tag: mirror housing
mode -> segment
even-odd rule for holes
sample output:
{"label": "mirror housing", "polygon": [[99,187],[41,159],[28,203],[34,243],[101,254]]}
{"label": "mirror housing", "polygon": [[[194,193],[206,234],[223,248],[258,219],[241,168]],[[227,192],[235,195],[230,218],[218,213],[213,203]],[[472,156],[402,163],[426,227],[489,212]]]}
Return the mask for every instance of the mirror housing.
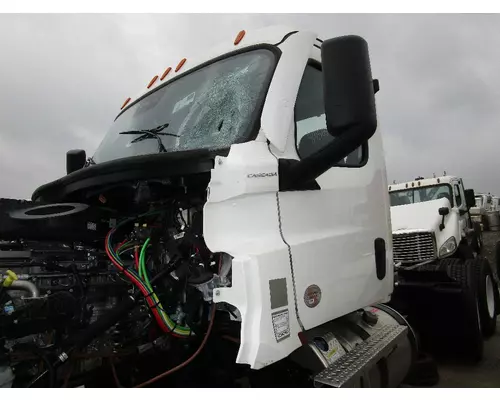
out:
{"label": "mirror housing", "polygon": [[294,160],[280,161],[279,169],[280,191],[295,190],[316,185],[315,179],[345,158],[372,137],[377,127],[377,120],[375,104],[375,94],[379,89],[379,82],[372,79],[370,62],[367,42],[359,36],[350,35],[326,40],[322,43],[321,48],[324,104],[328,133],[336,138],[321,149],[298,162]]}
{"label": "mirror housing", "polygon": [[86,154],[85,150],[77,149],[67,151],[66,156],[66,170],[67,174],[74,172],[84,167],[86,162]]}
{"label": "mirror housing", "polygon": [[376,130],[377,122],[375,103],[375,92],[378,88],[378,81],[373,82],[367,42],[359,36],[350,35],[327,40],[322,43],[321,52],[324,87],[324,99],[327,128],[330,134],[334,136],[340,136],[346,134],[350,127],[356,125],[362,128],[364,141],[368,140]]}
{"label": "mirror housing", "polygon": [[449,209],[448,207],[440,207],[438,211],[440,216],[444,216],[448,215],[450,210]]}
{"label": "mirror housing", "polygon": [[445,228],[445,223],[444,225],[445,217],[445,216],[449,214],[450,210],[449,207],[440,207],[438,211],[439,215],[442,216],[442,220],[439,226],[440,231],[444,230]]}
{"label": "mirror housing", "polygon": [[475,194],[473,189],[467,189],[464,192],[465,196],[465,200],[466,204],[468,210],[469,209],[475,206]]}

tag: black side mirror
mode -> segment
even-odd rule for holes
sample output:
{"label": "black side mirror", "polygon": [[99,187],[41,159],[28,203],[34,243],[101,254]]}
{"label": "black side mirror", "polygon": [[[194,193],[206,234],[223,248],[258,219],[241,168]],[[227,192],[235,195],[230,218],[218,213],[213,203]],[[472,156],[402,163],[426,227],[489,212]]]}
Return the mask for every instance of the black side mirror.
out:
{"label": "black side mirror", "polygon": [[321,50],[324,102],[328,133],[337,138],[320,150],[298,162],[288,164],[280,163],[280,190],[292,190],[305,186],[312,181],[345,158],[372,137],[377,127],[377,120],[375,104],[375,94],[379,89],[378,81],[372,79],[370,62],[367,42],[359,36],[345,36],[326,40],[322,43]]}
{"label": "black side mirror", "polygon": [[66,168],[67,174],[69,174],[82,168],[83,168],[86,162],[86,154],[85,150],[74,149],[76,150],[71,150],[67,152],[66,157]]}
{"label": "black side mirror", "polygon": [[445,228],[444,219],[445,221],[445,216],[449,214],[450,211],[448,207],[440,207],[438,211],[440,216],[442,216],[442,221],[439,227],[439,228],[441,231]]}
{"label": "black side mirror", "polygon": [[465,200],[466,204],[468,210],[469,209],[475,206],[475,194],[473,189],[467,189],[464,192],[465,196]]}
{"label": "black side mirror", "polygon": [[449,208],[447,207],[440,207],[438,213],[439,211],[439,215],[444,216],[448,215],[449,213]]}
{"label": "black side mirror", "polygon": [[357,126],[364,141],[368,140],[375,132],[377,125],[377,120],[375,102],[375,92],[379,90],[378,80],[373,82],[367,41],[358,36],[350,35],[327,40],[322,43],[321,50],[322,66],[324,82],[324,99],[327,128],[330,134],[337,136],[346,134],[352,126]]}

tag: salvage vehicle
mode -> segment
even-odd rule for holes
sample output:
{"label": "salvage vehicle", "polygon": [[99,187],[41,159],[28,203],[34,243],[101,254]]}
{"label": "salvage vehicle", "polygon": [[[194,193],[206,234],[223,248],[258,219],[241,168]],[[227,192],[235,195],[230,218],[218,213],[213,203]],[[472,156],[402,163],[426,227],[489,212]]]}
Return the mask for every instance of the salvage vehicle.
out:
{"label": "salvage vehicle", "polygon": [[412,375],[412,367],[419,356],[416,334],[403,316],[387,304],[395,287],[389,200],[381,134],[377,128],[375,97],[380,85],[372,77],[367,42],[356,35],[322,40],[314,33],[279,27],[241,33],[205,54],[177,60],[152,78],[138,97],[127,99],[96,152],[89,158],[82,149],[67,152],[67,175],[35,189],[30,202],[7,199],[0,200],[0,269],[4,277],[0,302],[0,366],[3,386],[107,386],[111,378],[119,386],[317,386],[338,387],[397,386]]}

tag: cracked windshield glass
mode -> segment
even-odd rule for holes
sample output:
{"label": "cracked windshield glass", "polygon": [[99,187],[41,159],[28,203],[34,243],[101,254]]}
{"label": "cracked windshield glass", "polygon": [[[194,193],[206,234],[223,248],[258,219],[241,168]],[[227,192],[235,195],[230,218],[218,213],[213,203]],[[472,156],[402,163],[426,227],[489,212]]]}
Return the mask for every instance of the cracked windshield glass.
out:
{"label": "cracked windshield glass", "polygon": [[93,160],[97,163],[131,156],[197,149],[215,149],[227,147],[232,144],[246,141],[255,122],[259,117],[258,112],[264,99],[275,58],[274,54],[268,50],[260,49],[236,55],[213,63],[188,74],[160,88],[133,105],[117,118],[94,155]]}

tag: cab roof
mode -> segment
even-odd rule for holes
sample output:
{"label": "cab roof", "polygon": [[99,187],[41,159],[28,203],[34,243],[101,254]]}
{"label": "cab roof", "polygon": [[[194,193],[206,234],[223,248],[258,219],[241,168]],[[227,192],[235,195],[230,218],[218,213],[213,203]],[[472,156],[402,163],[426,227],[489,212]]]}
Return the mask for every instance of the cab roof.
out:
{"label": "cab roof", "polygon": [[[144,96],[149,92],[165,84],[178,76],[187,72],[222,55],[249,47],[261,44],[273,45],[277,45],[284,41],[287,35],[291,33],[298,32],[298,30],[285,26],[274,26],[265,28],[248,31],[242,30],[227,38],[227,40],[212,48],[202,54],[196,54],[188,55],[184,58],[176,59],[167,59],[164,66],[159,66],[158,74],[149,79],[145,84],[145,89],[140,91],[137,96],[127,98],[121,107],[118,116],[136,101]],[[318,45],[321,41],[318,38]]]}
{"label": "cab roof", "polygon": [[440,176],[442,177],[431,178],[427,178],[395,184],[389,185],[389,192],[391,192],[408,189],[421,187],[432,186],[440,184],[449,184],[453,181],[455,181],[460,178],[453,176]]}

